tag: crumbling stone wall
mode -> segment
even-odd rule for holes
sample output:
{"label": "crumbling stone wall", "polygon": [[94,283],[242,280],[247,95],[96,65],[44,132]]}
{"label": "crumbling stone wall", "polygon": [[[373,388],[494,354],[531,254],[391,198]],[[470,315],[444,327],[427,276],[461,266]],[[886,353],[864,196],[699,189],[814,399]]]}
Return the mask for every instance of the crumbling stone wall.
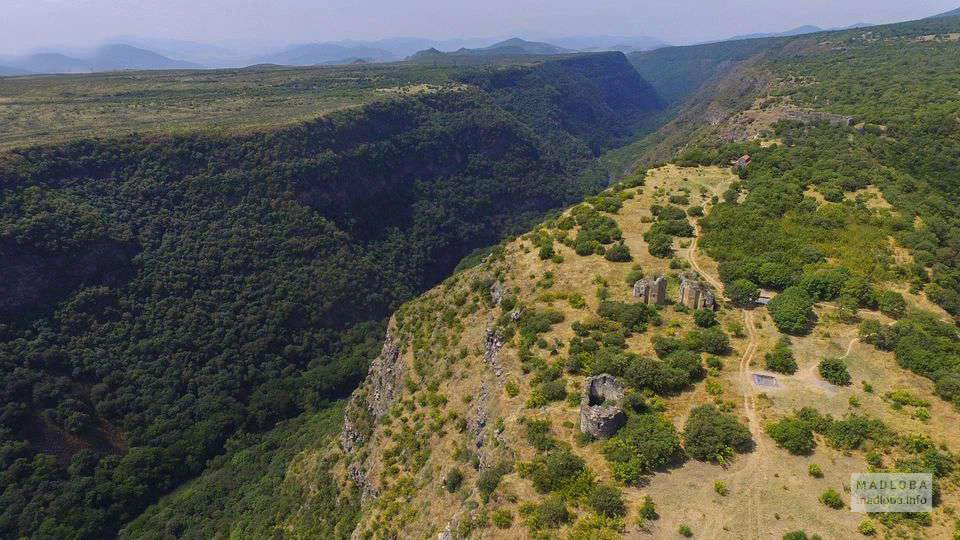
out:
{"label": "crumbling stone wall", "polygon": [[581,431],[596,438],[608,438],[615,434],[626,422],[626,416],[620,406],[620,402],[624,396],[624,386],[610,374],[601,374],[587,379],[580,405],[580,415]]}

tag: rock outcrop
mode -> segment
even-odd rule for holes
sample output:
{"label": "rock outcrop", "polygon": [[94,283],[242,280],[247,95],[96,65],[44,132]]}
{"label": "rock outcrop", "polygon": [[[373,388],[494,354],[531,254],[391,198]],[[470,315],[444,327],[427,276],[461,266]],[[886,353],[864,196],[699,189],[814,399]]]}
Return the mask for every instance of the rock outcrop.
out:
{"label": "rock outcrop", "polygon": [[484,345],[484,361],[499,379],[503,377],[503,369],[499,361],[499,354],[504,344],[502,338],[494,327],[488,327],[486,338]]}
{"label": "rock outcrop", "polygon": [[402,348],[388,328],[381,352],[369,367],[367,381],[362,391],[357,391],[352,396],[345,415],[340,444],[345,453],[350,454],[362,446],[373,423],[384,415],[398,398],[405,365],[401,358]]}
{"label": "rock outcrop", "polygon": [[608,438],[615,434],[626,422],[626,416],[619,404],[624,396],[624,386],[610,374],[601,374],[587,379],[580,405],[580,427],[582,432],[597,438]]}

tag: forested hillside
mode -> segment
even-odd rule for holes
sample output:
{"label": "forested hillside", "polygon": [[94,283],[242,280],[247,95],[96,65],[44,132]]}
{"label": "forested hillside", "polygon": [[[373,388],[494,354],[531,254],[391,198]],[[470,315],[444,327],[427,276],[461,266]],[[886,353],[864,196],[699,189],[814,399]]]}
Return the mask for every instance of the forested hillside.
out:
{"label": "forested hillside", "polygon": [[95,139],[8,151],[0,157],[0,271],[8,279],[0,295],[0,362],[3,380],[0,424],[3,497],[0,536],[93,537],[111,535],[160,495],[204,470],[207,460],[238,441],[303,412],[321,410],[356,387],[381,342],[385,315],[444,276],[469,252],[521,229],[550,209],[578,199],[606,183],[605,173],[594,168],[596,153],[630,137],[638,122],[659,107],[659,99],[619,53],[510,66],[475,66],[447,74],[454,83],[394,97],[279,131],[244,135],[166,135]]}
{"label": "forested hillside", "polygon": [[[785,314],[780,327],[789,333],[808,333],[814,322],[810,308],[816,301],[839,300],[841,316],[855,320],[858,308],[874,307],[899,320],[892,336],[868,326],[864,337],[889,350],[896,350],[899,364],[935,381],[938,396],[960,405],[960,367],[955,330],[917,312],[904,302],[902,292],[919,293],[957,319],[960,314],[959,244],[955,234],[960,222],[954,202],[960,194],[960,103],[954,89],[960,84],[956,37],[960,18],[918,22],[823,37],[789,53],[779,50],[757,66],[768,71],[771,82],[756,104],[742,116],[734,118],[721,138],[733,138],[745,128],[735,125],[744,118],[752,119],[756,140],[713,145],[702,142],[686,150],[679,158],[684,163],[727,163],[746,152],[754,159],[741,175],[743,180],[704,222],[704,248],[721,263],[721,275],[728,284],[740,280],[784,293],[792,301],[774,305]],[[797,110],[826,112],[837,116],[812,116],[835,122],[798,120]]]}

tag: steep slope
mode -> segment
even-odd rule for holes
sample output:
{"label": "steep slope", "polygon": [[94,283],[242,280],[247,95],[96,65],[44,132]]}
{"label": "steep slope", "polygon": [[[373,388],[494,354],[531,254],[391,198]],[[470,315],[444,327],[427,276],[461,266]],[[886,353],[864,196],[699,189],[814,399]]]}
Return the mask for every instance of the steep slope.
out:
{"label": "steep slope", "polygon": [[[333,441],[305,447],[291,460],[278,491],[306,496],[308,503],[289,502],[277,513],[246,506],[249,514],[204,524],[208,534],[270,534],[274,530],[309,536],[523,537],[530,536],[614,537],[647,534],[667,536],[684,527],[699,535],[719,532],[747,536],[805,530],[829,537],[853,537],[862,519],[848,512],[825,511],[817,496],[868,466],[924,469],[936,461],[944,499],[930,520],[892,519],[887,526],[935,538],[954,530],[947,509],[957,500],[952,450],[960,444],[959,411],[935,397],[928,382],[898,366],[893,356],[856,343],[857,324],[828,316],[830,305],[818,309],[821,334],[786,338],[798,366],[793,376],[762,369],[783,339],[775,311],[721,301],[717,313],[695,311],[679,302],[687,263],[718,293],[724,271],[687,239],[698,234],[674,204],[690,204],[713,216],[718,195],[738,183],[728,168],[668,166],[646,172],[641,188],[619,187],[565,212],[398,310],[391,320],[383,349],[347,407],[342,433]],[[619,402],[626,422],[610,440],[581,435],[589,377],[612,373],[627,392]],[[181,515],[218,481],[206,478],[141,517],[125,532],[133,538]],[[816,422],[817,440],[806,454],[792,455],[766,432],[802,407]],[[832,386],[815,375],[820,360],[842,355],[856,385]],[[644,305],[633,283],[643,276],[667,278],[665,305]],[[930,409],[922,417],[891,405],[904,395]],[[773,389],[755,384],[755,373],[777,378]],[[659,251],[657,236],[670,231],[666,252]],[[910,303],[930,309],[921,296],[907,295]],[[879,312],[864,311],[863,318],[886,320]],[[811,462],[819,467],[815,477],[806,472]],[[335,491],[339,497],[314,498]]]}
{"label": "steep slope", "polygon": [[[321,410],[356,387],[382,336],[382,319],[405,301],[448,274],[463,256],[527,225],[548,210],[578,199],[607,180],[595,167],[591,145],[613,145],[622,133],[604,125],[594,132],[564,131],[565,92],[545,96],[536,85],[491,93],[457,79],[467,74],[452,72],[453,82],[278,131],[237,136],[191,135],[92,140],[6,152],[0,159],[0,272],[15,279],[1,292],[0,361],[3,366],[3,485],[11,498],[0,516],[2,535],[99,537],[113,533],[159,495],[204,470],[204,463],[248,432],[260,432],[306,411]],[[628,74],[609,73],[609,80],[589,80],[575,69],[531,63],[524,68],[541,83],[562,79],[578,97],[631,118],[642,116],[646,102],[616,94],[650,90]],[[632,69],[623,61],[606,64],[607,70]],[[473,68],[469,79],[480,85],[483,69]],[[538,121],[544,110],[557,124]],[[487,70],[488,77],[498,77],[500,67]]]}

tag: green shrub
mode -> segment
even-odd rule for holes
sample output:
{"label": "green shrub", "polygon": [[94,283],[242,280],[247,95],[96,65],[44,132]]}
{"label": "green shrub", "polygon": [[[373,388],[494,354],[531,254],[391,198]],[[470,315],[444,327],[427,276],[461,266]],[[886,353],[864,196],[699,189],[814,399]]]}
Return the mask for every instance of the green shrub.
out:
{"label": "green shrub", "polygon": [[770,352],[765,355],[765,361],[766,369],[776,372],[786,374],[793,374],[797,371],[798,366],[791,350],[791,343],[789,337],[783,336],[778,341],[773,351]]}
{"label": "green shrub", "polygon": [[808,465],[808,472],[809,476],[816,478],[823,478],[824,475],[821,468],[818,464],[812,463]]}
{"label": "green shrub", "polygon": [[718,480],[714,482],[714,491],[721,496],[725,496],[729,494],[729,489],[723,481]]}
{"label": "green shrub", "polygon": [[511,527],[513,523],[513,514],[509,510],[503,509],[498,509],[492,513],[491,520],[496,527],[500,529],[507,529]]}
{"label": "green shrub", "polygon": [[720,326],[713,326],[697,331],[695,330],[690,332],[691,335],[696,335],[698,339],[699,343],[695,343],[696,347],[690,347],[691,349],[706,352],[711,354],[722,355],[727,354],[730,350],[730,339]]}
{"label": "green shrub", "polygon": [[782,447],[792,454],[797,455],[806,455],[812,453],[816,445],[813,431],[807,423],[797,418],[785,418],[781,420],[767,425],[766,430],[769,436]]}
{"label": "green shrub", "polygon": [[894,318],[900,318],[904,316],[906,312],[906,303],[902,294],[894,291],[882,291],[877,297],[877,304],[880,311],[884,314]]}
{"label": "green shrub", "polygon": [[622,241],[607,249],[605,255],[606,260],[614,262],[628,262],[632,260],[632,257],[628,246]]}
{"label": "green shrub", "polygon": [[539,455],[521,469],[521,474],[530,479],[537,491],[541,493],[547,493],[560,490],[569,485],[584,470],[585,464],[582,458],[574,454],[566,448],[556,448],[544,454]]}
{"label": "green shrub", "polygon": [[851,377],[843,359],[837,358],[826,358],[821,361],[818,368],[820,374],[823,379],[835,385],[842,386],[847,386],[851,384]]}
{"label": "green shrub", "polygon": [[639,280],[643,279],[644,275],[644,271],[638,265],[634,265],[630,272],[629,271],[625,278],[625,282],[629,287],[633,287]]}
{"label": "green shrub", "polygon": [[877,529],[873,522],[868,519],[863,519],[858,525],[857,529],[859,533],[865,536],[872,536],[877,533]]}
{"label": "green shrub", "polygon": [[684,431],[684,448],[687,454],[700,461],[713,461],[720,462],[732,456],[734,451],[745,451],[749,449],[753,442],[748,428],[741,423],[734,416],[720,412],[714,405],[705,405],[694,408],[687,420]]}
{"label": "green shrub", "polygon": [[588,501],[589,505],[597,514],[609,517],[623,517],[626,513],[626,509],[620,489],[610,486],[601,484],[594,487],[589,496]]}
{"label": "green shrub", "polygon": [[538,255],[541,260],[548,260],[553,258],[556,254],[554,250],[552,240],[550,240],[549,243],[545,243],[540,247]]}
{"label": "green shrub", "polygon": [[476,482],[477,488],[480,493],[481,498],[484,502],[488,501],[489,497],[497,488],[503,476],[511,472],[513,467],[511,463],[507,462],[501,462],[495,466],[480,472]]}
{"label": "green shrub", "polygon": [[654,308],[644,303],[638,303],[630,304],[608,300],[600,303],[598,310],[598,315],[606,319],[618,322],[628,331],[641,331],[645,329],[646,323],[656,316],[656,312]]}
{"label": "green shrub", "polygon": [[555,529],[569,522],[571,517],[566,505],[562,497],[558,495],[552,495],[544,499],[536,508],[530,516],[530,525],[532,529],[542,529],[540,528]]}
{"label": "green shrub", "polygon": [[459,469],[455,468],[449,471],[445,477],[444,484],[448,492],[453,493],[459,489],[463,480],[463,475]]}
{"label": "green shrub", "polygon": [[845,504],[840,494],[832,488],[829,488],[820,495],[819,499],[821,503],[831,508],[836,509],[844,508]]}
{"label": "green shrub", "polygon": [[522,418],[521,422],[523,426],[527,440],[533,447],[540,451],[546,451],[552,449],[556,446],[556,442],[551,433],[550,424],[549,420],[539,420],[527,418]]}
{"label": "green shrub", "polygon": [[587,306],[584,297],[579,293],[571,293],[568,297],[568,302],[571,307],[575,309],[581,309]]}
{"label": "green shrub", "polygon": [[684,537],[688,538],[693,536],[693,533],[690,527],[684,524],[683,524],[679,526],[678,530],[678,534],[679,534]]}
{"label": "green shrub", "polygon": [[638,513],[641,519],[650,521],[659,519],[659,514],[657,513],[655,504],[650,496],[646,495]]}
{"label": "green shrub", "polygon": [[699,309],[694,312],[694,320],[696,325],[705,328],[713,326],[717,323],[716,315],[713,310],[705,309]]}

